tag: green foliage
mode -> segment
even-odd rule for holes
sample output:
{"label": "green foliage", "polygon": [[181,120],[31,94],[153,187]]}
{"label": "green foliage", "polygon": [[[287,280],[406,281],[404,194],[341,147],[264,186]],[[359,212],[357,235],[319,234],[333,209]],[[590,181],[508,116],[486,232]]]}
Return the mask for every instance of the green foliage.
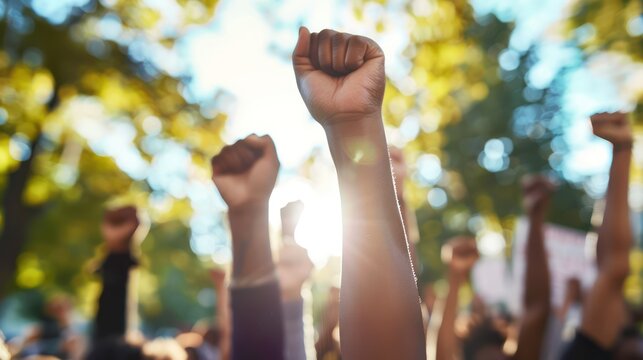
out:
{"label": "green foliage", "polygon": [[[25,223],[29,233],[17,261],[14,290],[36,289],[44,293],[63,291],[74,295],[85,315],[91,315],[99,288],[92,271],[101,255],[96,249],[100,244],[99,225],[105,204],[113,201],[134,203],[151,217],[154,224],[147,243],[143,245],[145,267],[141,291],[144,320],[154,328],[179,322],[184,325],[212,313],[212,304],[197,302],[196,292],[210,287],[204,265],[190,250],[187,222],[191,213],[187,200],[170,198],[161,210],[151,207],[152,186],[145,179],[124,171],[111,153],[100,150],[88,134],[118,125],[133,132],[133,150],[143,161],[154,162],[155,154],[147,149],[145,143],[153,138],[159,141],[173,141],[191,153],[193,175],[206,178],[209,158],[223,144],[219,136],[227,116],[217,111],[214,103],[196,104],[187,95],[182,75],[160,61],[158,53],[174,51],[175,42],[192,26],[210,21],[216,8],[217,0],[183,0],[171,14],[165,13],[152,2],[135,0],[104,1],[90,0],[86,4],[63,10],[64,16],[45,16],[29,2],[1,1],[6,14],[0,20],[0,37],[3,41],[0,62],[0,190],[5,206],[27,209]],[[10,175],[21,169],[27,171],[21,203],[7,204]],[[106,22],[117,25],[117,33],[105,32]],[[23,161],[28,154],[34,154],[33,163]],[[11,215],[5,212],[2,219]]]}

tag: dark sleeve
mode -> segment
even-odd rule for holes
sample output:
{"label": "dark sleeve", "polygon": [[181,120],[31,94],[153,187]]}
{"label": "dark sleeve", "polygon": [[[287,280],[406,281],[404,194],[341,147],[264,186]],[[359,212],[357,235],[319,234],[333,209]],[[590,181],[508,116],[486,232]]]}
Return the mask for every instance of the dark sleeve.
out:
{"label": "dark sleeve", "polygon": [[251,360],[255,359],[268,360],[284,360],[284,329],[279,284],[275,281],[259,286],[232,288],[231,293],[232,325],[232,360]]}
{"label": "dark sleeve", "polygon": [[304,324],[303,319],[304,302],[302,298],[294,300],[286,301],[282,303],[283,308],[285,339],[285,360],[306,360]]}
{"label": "dark sleeve", "polygon": [[126,318],[127,290],[129,278],[129,269],[137,264],[130,253],[110,253],[106,258],[97,272],[102,278],[103,289],[99,299],[97,313],[94,326],[94,341],[115,337],[121,337],[125,335],[126,327]]}
{"label": "dark sleeve", "polygon": [[613,358],[613,353],[608,349],[603,348],[592,339],[580,331],[577,331],[576,336],[563,353],[561,360],[573,360],[577,359],[592,360],[608,360]]}

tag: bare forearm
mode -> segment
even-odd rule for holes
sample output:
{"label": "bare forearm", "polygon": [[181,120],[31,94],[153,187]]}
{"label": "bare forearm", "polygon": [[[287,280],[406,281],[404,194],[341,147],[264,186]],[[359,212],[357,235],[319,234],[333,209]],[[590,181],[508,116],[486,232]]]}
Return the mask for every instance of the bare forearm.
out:
{"label": "bare forearm", "polygon": [[525,285],[525,292],[523,296],[523,313],[520,323],[517,352],[515,358],[520,360],[527,359],[539,359],[550,310],[550,277],[544,239],[544,213],[529,215],[529,226],[527,246]]}
{"label": "bare forearm", "polygon": [[621,265],[627,256],[632,245],[632,231],[630,222],[628,200],[628,193],[630,166],[631,160],[631,150],[628,148],[619,149],[615,147],[610,173],[610,179],[608,185],[606,196],[606,203],[603,223],[599,231],[597,249],[599,270],[603,269],[606,264],[613,265]]}
{"label": "bare forearm", "polygon": [[268,202],[265,203],[233,209],[229,209],[229,219],[232,236],[233,264],[233,270],[232,274],[233,280],[246,279],[256,279],[270,274],[274,269],[274,265],[270,248],[268,218]]}
{"label": "bare forearm", "polygon": [[455,333],[455,322],[457,314],[459,291],[464,279],[459,275],[450,273],[449,276],[449,289],[445,301],[443,313],[437,338],[436,355],[436,360],[452,360],[456,358],[457,348],[457,341]]}
{"label": "bare forearm", "polygon": [[400,358],[411,359],[424,358],[424,339],[418,295],[409,255],[408,248],[394,189],[383,126],[380,118],[374,118],[338,123],[326,128],[330,150],[337,168],[341,194],[344,230],[341,318],[343,352],[347,358]]}
{"label": "bare forearm", "polygon": [[525,310],[533,308],[544,310],[549,309],[550,299],[550,276],[548,267],[548,263],[544,239],[544,214],[536,214],[529,216],[529,227],[527,244],[526,249],[527,252],[526,261],[525,295],[524,293],[523,303]]}

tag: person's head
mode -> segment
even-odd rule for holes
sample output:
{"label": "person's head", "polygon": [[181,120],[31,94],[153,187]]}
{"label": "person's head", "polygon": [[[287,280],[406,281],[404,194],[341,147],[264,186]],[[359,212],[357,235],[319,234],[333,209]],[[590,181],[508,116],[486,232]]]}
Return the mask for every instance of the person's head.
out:
{"label": "person's head", "polygon": [[60,322],[66,321],[69,317],[73,307],[72,301],[67,295],[61,294],[56,294],[48,299],[45,304],[44,312],[47,316]]}
{"label": "person's head", "polygon": [[507,358],[503,351],[503,347],[507,337],[495,327],[493,321],[489,318],[485,318],[484,320],[470,328],[468,333],[462,342],[464,359],[467,360],[502,360]]}

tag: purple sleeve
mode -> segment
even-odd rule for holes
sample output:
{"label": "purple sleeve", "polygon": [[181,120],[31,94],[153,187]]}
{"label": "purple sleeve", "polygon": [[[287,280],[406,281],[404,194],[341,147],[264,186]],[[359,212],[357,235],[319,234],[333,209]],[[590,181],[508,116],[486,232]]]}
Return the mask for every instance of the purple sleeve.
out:
{"label": "purple sleeve", "polygon": [[284,301],[283,305],[284,317],[285,339],[285,360],[306,360],[303,314],[304,300],[301,298],[294,300]]}
{"label": "purple sleeve", "polygon": [[231,303],[233,328],[232,341],[232,360],[251,360],[255,359],[268,360],[284,360],[284,329],[280,291],[278,283],[274,281],[264,285],[249,287],[240,287],[231,289]]}

